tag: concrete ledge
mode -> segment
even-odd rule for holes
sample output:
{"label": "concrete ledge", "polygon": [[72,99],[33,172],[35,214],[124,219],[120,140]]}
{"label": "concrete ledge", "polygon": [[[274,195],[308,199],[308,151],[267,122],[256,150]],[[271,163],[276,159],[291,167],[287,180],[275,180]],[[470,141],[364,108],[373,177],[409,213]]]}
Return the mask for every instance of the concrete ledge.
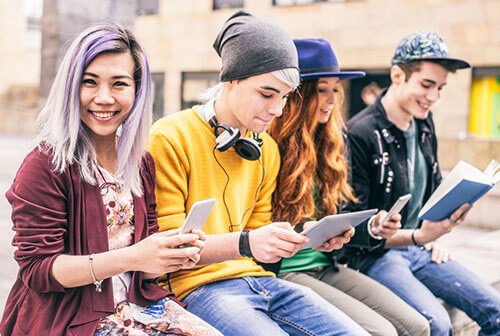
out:
{"label": "concrete ledge", "polygon": [[470,319],[465,313],[460,310],[445,303],[443,303],[449,314],[453,327],[455,336],[477,336],[480,329],[476,322]]}

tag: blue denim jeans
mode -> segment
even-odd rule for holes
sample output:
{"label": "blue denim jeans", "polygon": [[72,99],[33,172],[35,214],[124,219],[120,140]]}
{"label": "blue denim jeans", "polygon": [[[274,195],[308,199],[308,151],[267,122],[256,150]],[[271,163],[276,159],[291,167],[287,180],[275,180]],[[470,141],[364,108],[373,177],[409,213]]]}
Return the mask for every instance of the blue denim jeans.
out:
{"label": "blue denim jeans", "polygon": [[187,310],[198,316],[216,328],[225,335],[236,335],[241,336],[254,335],[366,335],[370,335],[345,314],[336,308],[310,289],[278,278],[268,277],[245,277],[206,284],[200,287],[186,297],[183,302],[187,304]]}
{"label": "blue denim jeans", "polygon": [[407,246],[398,248],[393,248],[375,262],[367,272],[367,275],[383,284],[394,292],[428,319],[431,327],[431,335],[435,336],[448,335],[453,335],[452,325],[448,314],[444,307],[436,298],[437,297],[465,312],[470,317],[478,323],[481,328],[480,335],[500,335],[500,294],[492,287],[457,262],[453,261],[437,264],[431,261],[431,252],[415,246]]}

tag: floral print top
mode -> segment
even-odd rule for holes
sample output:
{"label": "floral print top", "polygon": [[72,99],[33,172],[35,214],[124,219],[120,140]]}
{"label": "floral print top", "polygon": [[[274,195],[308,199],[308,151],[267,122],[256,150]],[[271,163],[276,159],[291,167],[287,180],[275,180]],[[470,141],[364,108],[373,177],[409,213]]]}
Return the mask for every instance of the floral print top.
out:
{"label": "floral print top", "polygon": [[[188,312],[175,302],[167,298],[161,300],[147,307],[141,307],[129,302],[127,296],[131,281],[131,275],[127,272],[112,277],[115,313],[102,319],[98,323],[95,335],[100,336],[129,336],[133,335],[154,336],[223,336],[218,331],[196,316]],[[100,173],[97,178],[106,213],[108,238],[110,250],[122,248],[132,245],[134,241],[134,217],[133,198],[130,191],[125,192],[121,181],[117,180],[113,175],[102,167],[98,167]]]}
{"label": "floral print top", "polygon": [[[102,196],[106,214],[107,222],[108,241],[109,249],[113,250],[129,246],[133,243],[135,230],[133,218],[134,217],[133,198],[130,191],[126,192],[123,191],[123,183],[119,181],[109,172],[102,167],[98,167],[100,174],[97,176],[99,188]],[[123,273],[113,277],[114,300],[116,305],[125,300],[128,289],[130,285],[131,278],[129,273]]]}

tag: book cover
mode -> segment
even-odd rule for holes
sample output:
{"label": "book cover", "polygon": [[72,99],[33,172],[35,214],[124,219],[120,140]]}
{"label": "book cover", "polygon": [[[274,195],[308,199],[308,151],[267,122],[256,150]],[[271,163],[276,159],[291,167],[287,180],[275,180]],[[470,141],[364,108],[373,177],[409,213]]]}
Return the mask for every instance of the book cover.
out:
{"label": "book cover", "polygon": [[465,203],[473,204],[491,189],[497,182],[500,178],[500,165],[493,159],[484,171],[480,171],[479,169],[464,161],[460,161],[449,173],[424,205],[419,213],[419,218],[434,221],[439,221],[447,218],[459,207]]}

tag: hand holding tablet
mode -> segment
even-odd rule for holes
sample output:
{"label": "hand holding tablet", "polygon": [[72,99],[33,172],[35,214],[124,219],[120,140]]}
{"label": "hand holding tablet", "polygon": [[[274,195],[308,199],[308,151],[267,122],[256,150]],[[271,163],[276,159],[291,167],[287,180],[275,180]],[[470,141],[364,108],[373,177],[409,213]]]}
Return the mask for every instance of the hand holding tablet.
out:
{"label": "hand holding tablet", "polygon": [[315,224],[302,232],[301,234],[305,235],[310,239],[309,242],[303,245],[302,249],[320,246],[325,242],[332,238],[341,234],[353,227],[357,226],[369,218],[376,213],[379,209],[370,209],[370,210],[332,215],[324,217]]}

